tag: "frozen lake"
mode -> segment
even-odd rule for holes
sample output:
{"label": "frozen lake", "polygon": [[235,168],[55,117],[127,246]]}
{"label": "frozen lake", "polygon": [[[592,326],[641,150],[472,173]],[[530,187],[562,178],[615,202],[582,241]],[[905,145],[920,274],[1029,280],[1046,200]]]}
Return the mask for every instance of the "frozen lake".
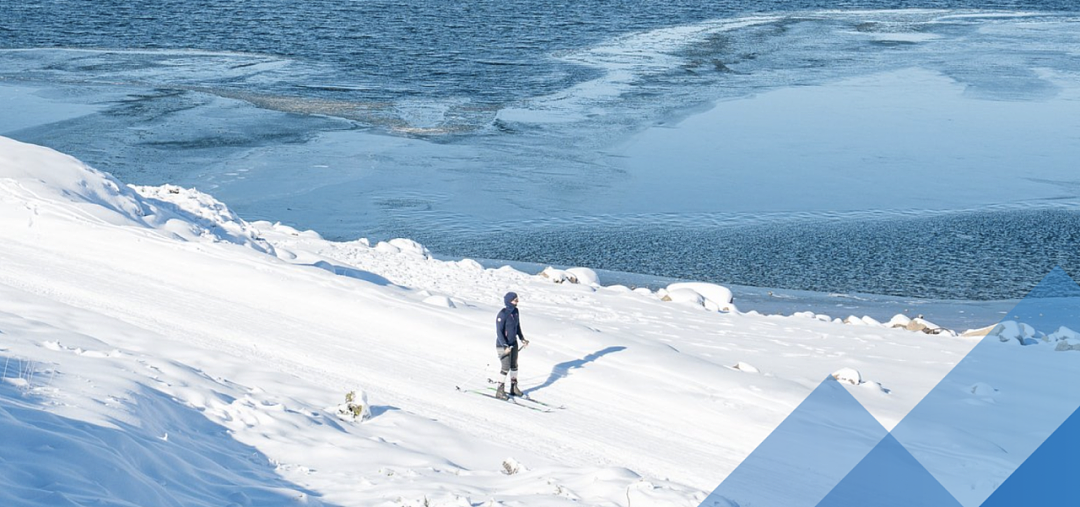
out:
{"label": "frozen lake", "polygon": [[[347,67],[340,53],[320,59],[298,45],[298,55],[208,48],[194,42],[183,48],[154,46],[152,41],[83,40],[87,35],[57,35],[53,43],[0,31],[0,135],[57,148],[136,184],[173,183],[211,192],[247,219],[279,221],[336,239],[410,237],[443,255],[571,265],[738,285],[833,293],[871,293],[906,298],[997,301],[1020,298],[1055,265],[1080,274],[1080,182],[1073,167],[1080,156],[1080,30],[1076,15],[1028,11],[910,10],[806,11],[713,16],[704,8],[654,14],[650,20],[623,20],[603,37],[538,37],[561,30],[552,24],[519,37],[525,50],[465,43],[456,57],[441,38],[436,60],[415,75],[376,65]],[[425,44],[400,41],[402,50],[422,52]],[[603,24],[599,11],[582,23]],[[1063,6],[1043,2],[1041,12]]]}

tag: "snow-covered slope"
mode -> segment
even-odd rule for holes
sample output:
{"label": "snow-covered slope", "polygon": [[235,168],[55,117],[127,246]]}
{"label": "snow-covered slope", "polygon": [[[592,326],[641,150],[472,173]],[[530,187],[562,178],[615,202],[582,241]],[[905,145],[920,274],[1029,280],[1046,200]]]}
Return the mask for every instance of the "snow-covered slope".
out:
{"label": "snow-covered slope", "polygon": [[[514,271],[433,259],[421,246],[403,239],[371,246],[366,240],[340,243],[269,222],[246,223],[206,193],[175,187],[130,187],[61,153],[0,138],[0,361],[5,364],[0,391],[0,505],[356,505],[696,506],[828,374],[862,377],[850,389],[887,428],[899,421],[978,340],[895,329],[872,322],[852,326],[811,315],[785,317],[715,311],[727,306],[723,290],[672,288],[671,294],[566,281]],[[493,318],[509,290],[520,293],[523,329],[532,344],[521,353],[523,388],[534,398],[562,407],[543,414],[456,389],[484,389],[496,370]],[[337,414],[349,391],[365,394],[372,417],[362,423]]]}

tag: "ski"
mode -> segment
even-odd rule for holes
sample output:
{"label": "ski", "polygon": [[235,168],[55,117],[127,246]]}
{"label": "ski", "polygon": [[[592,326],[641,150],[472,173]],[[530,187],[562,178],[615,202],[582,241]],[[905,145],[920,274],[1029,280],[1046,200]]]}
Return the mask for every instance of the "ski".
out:
{"label": "ski", "polygon": [[[534,399],[528,395],[522,396],[515,396],[510,398],[514,399],[523,400],[548,408],[554,410],[562,410],[567,407],[560,405],[556,405],[548,403],[538,400]],[[486,389],[492,392],[496,392],[498,390],[493,387],[489,387]]]}
{"label": "ski", "polygon": [[[506,402],[519,407],[544,413],[549,413],[553,411],[551,408],[540,405],[532,405],[524,403],[519,403],[515,397],[510,397]],[[499,400],[493,393],[495,389],[489,389],[493,392],[488,392],[488,390],[468,389],[470,390],[463,390],[462,392],[472,393],[500,401],[505,401],[503,400]]]}

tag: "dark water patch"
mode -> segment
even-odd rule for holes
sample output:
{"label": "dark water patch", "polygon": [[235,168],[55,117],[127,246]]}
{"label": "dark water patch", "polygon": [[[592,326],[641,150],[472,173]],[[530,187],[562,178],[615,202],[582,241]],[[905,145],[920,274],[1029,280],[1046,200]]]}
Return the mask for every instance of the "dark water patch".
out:
{"label": "dark water patch", "polygon": [[1080,211],[1064,209],[959,212],[933,216],[909,216],[864,220],[796,220],[778,223],[700,227],[594,225],[581,227],[528,228],[491,234],[446,238],[417,231],[413,235],[431,249],[451,255],[472,256],[563,265],[572,265],[718,283],[827,292],[847,292],[948,300],[997,300],[1022,298],[1057,265],[1074,277],[1080,275]]}

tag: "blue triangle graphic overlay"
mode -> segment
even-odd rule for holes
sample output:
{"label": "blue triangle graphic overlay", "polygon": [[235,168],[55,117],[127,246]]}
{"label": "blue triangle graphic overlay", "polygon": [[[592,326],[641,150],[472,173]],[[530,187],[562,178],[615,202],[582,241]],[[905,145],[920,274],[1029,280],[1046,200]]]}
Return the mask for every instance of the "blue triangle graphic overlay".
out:
{"label": "blue triangle graphic overlay", "polygon": [[961,507],[956,499],[891,435],[887,435],[816,507],[843,507],[862,506],[885,507]]}
{"label": "blue triangle graphic overlay", "polygon": [[982,507],[1013,507],[1017,506],[1068,507],[1080,505],[1080,482],[1075,475],[1080,468],[1080,409],[1071,415],[982,505]]}
{"label": "blue triangle graphic overlay", "polygon": [[701,507],[815,507],[887,434],[886,429],[830,375],[702,502]]}

